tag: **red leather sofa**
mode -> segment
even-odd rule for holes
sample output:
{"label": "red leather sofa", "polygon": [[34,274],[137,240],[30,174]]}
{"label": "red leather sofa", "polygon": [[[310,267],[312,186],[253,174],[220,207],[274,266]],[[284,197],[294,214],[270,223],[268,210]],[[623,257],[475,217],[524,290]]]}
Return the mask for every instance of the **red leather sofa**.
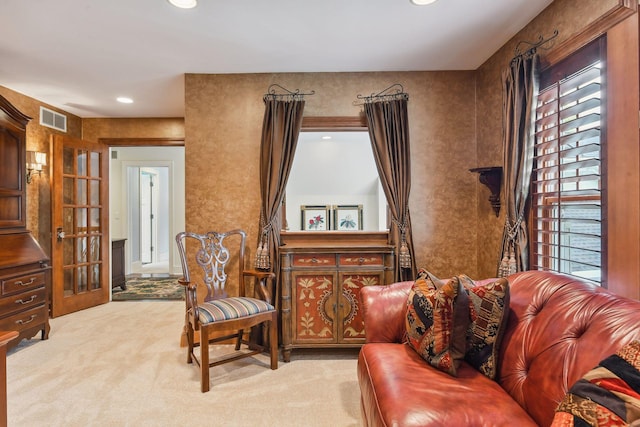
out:
{"label": "red leather sofa", "polygon": [[364,426],[545,426],[552,424],[555,410],[571,385],[605,358],[632,340],[640,338],[640,301],[623,298],[590,283],[567,276],[547,272],[531,271],[510,275],[510,309],[508,322],[499,353],[497,381],[490,380],[463,361],[456,378],[431,367],[408,345],[403,343],[406,303],[412,282],[403,282],[390,285],[365,287],[361,291],[366,337],[366,342],[361,349],[358,362],[358,377],[361,393],[361,409]]}

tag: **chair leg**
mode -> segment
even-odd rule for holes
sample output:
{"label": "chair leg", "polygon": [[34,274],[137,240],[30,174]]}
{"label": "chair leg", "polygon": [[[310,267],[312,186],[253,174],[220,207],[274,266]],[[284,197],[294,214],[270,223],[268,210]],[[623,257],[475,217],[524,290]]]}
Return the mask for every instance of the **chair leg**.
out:
{"label": "chair leg", "polygon": [[278,365],[278,344],[277,323],[276,316],[269,322],[269,329],[270,335],[269,339],[270,343],[271,369],[273,370],[277,369]]}
{"label": "chair leg", "polygon": [[201,378],[201,389],[202,393],[210,391],[210,381],[209,350],[209,338],[208,329],[201,327],[200,330],[200,344],[201,354],[200,358]]}
{"label": "chair leg", "polygon": [[187,322],[186,326],[187,342],[187,352],[188,350],[187,359],[187,363],[190,364],[193,362],[193,356],[192,358],[194,346],[194,331],[192,326],[191,323]]}
{"label": "chair leg", "polygon": [[237,331],[238,335],[236,340],[235,349],[236,351],[240,350],[241,345],[242,341],[243,333],[243,329],[241,329]]}

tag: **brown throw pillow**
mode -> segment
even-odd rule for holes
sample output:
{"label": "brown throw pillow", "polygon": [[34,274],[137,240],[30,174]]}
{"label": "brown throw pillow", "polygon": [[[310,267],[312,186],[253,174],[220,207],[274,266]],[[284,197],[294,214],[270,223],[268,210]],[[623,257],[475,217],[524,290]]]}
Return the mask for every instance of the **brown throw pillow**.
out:
{"label": "brown throw pillow", "polygon": [[439,286],[434,282],[434,278],[425,271],[421,271],[413,285],[407,301],[406,324],[406,334],[409,345],[432,366],[451,375],[456,376],[458,366],[464,357],[466,343],[465,335],[468,325],[468,297],[457,277],[449,280]]}
{"label": "brown throw pillow", "polygon": [[466,347],[465,361],[491,379],[495,379],[497,375],[498,358],[500,345],[508,321],[509,305],[509,283],[504,277],[478,286],[471,278],[460,274],[459,279],[469,297],[469,313],[470,321],[466,336]]}

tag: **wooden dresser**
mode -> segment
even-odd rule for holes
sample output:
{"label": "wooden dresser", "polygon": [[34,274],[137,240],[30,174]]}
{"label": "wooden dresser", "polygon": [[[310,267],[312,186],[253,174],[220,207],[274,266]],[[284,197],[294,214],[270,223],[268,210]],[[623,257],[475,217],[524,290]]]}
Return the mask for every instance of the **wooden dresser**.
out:
{"label": "wooden dresser", "polygon": [[288,362],[293,348],[360,347],[364,342],[364,327],[360,304],[360,289],[364,286],[389,284],[393,282],[394,270],[394,251],[392,247],[385,244],[362,242],[343,244],[329,241],[325,243],[320,242],[298,243],[288,244],[280,248],[281,272],[281,295],[280,306],[281,312],[283,359]]}
{"label": "wooden dresser", "polygon": [[9,348],[15,346],[21,339],[30,338],[40,331],[44,340],[49,336],[49,306],[50,272],[49,259],[33,236],[26,228],[26,164],[26,126],[30,118],[22,114],[4,98],[0,96],[0,330],[18,332],[18,336],[7,344]]}

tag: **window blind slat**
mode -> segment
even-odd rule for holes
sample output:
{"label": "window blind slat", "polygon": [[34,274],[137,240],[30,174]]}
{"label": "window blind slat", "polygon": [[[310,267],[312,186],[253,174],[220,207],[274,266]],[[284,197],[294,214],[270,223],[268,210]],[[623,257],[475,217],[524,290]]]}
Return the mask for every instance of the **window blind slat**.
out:
{"label": "window blind slat", "polygon": [[[549,154],[543,154],[536,157],[540,162],[548,162],[560,158],[565,158],[576,157],[581,155],[592,154],[599,154],[600,150],[599,144],[595,143],[588,143],[590,144],[581,145],[576,147],[572,147],[559,151],[550,152]],[[552,151],[550,146],[548,151]]]}
{"label": "window blind slat", "polygon": [[573,91],[560,96],[559,101],[560,106],[560,110],[567,108],[571,104],[580,100],[597,94],[601,91],[601,87],[600,83],[595,82],[580,88]]}
{"label": "window blind slat", "polygon": [[560,139],[561,145],[573,146],[581,141],[587,141],[596,140],[599,144],[600,136],[600,128],[599,127],[595,128],[591,128],[587,130],[580,131],[573,134],[567,135],[563,135]]}
{"label": "window blind slat", "polygon": [[563,135],[575,129],[577,131],[582,130],[586,127],[592,128],[600,125],[600,114],[592,113],[585,116],[578,117],[574,119],[564,122],[560,126],[560,134]]}
{"label": "window blind slat", "polygon": [[600,67],[593,65],[582,70],[565,79],[559,83],[560,92],[565,93],[575,87],[583,86],[583,85],[599,78],[601,73]]}
{"label": "window blind slat", "polygon": [[537,168],[538,172],[543,174],[555,172],[559,170],[560,172],[565,173],[570,171],[574,171],[582,168],[595,167],[599,167],[600,163],[599,159],[588,159],[586,160],[581,160],[573,162],[563,163],[561,165],[553,164],[546,166]]}
{"label": "window blind slat", "polygon": [[556,100],[557,100],[559,89],[559,85],[556,83],[545,88],[539,91],[538,97],[538,103],[537,107],[541,107],[546,105],[550,103],[557,104]]}
{"label": "window blind slat", "polygon": [[[599,253],[599,251],[598,250],[583,248],[579,248],[568,246],[563,246],[563,247],[574,250],[579,251],[585,255],[595,255]],[[554,245],[544,242],[536,242],[539,246],[547,248],[549,248]],[[563,259],[561,258],[563,257],[557,257],[549,256],[549,258]]]}
{"label": "window blind slat", "polygon": [[596,109],[600,106],[601,102],[600,98],[591,98],[583,102],[579,103],[564,109],[560,113],[560,120],[563,121],[567,118],[572,116],[577,115],[583,112],[591,110]]}

